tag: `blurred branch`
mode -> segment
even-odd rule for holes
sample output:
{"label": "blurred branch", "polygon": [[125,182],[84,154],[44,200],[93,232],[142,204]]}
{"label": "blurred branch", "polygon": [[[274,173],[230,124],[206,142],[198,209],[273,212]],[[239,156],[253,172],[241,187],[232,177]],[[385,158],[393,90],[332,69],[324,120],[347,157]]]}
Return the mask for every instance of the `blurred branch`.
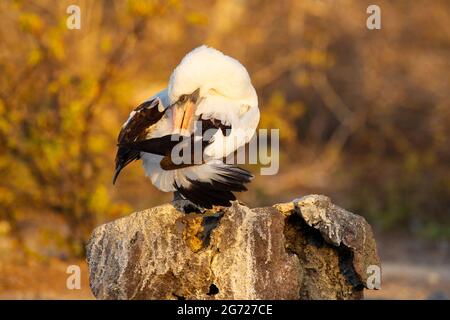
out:
{"label": "blurred branch", "polygon": [[268,85],[288,71],[291,71],[297,67],[301,64],[301,60],[299,58],[300,52],[301,54],[301,49],[299,49],[289,53],[289,54],[284,56],[280,55],[270,64],[253,73],[252,77],[252,81],[256,87],[260,88],[264,87]]}
{"label": "blurred branch", "polygon": [[353,122],[354,114],[341,98],[336,92],[329,82],[327,76],[322,72],[315,71],[310,74],[311,78],[312,84],[314,88],[322,99],[325,105],[336,117],[343,125],[350,128]]}
{"label": "blurred branch", "polygon": [[[325,106],[329,109],[339,122],[338,126],[334,131],[329,140],[324,147],[321,157],[325,161],[324,163],[325,167],[331,168],[339,157],[342,150],[349,138],[362,124],[365,120],[367,112],[365,108],[359,115],[356,111],[352,111],[333,87],[329,81],[325,71],[318,71],[316,70],[310,73],[311,84],[322,100]],[[314,42],[314,47],[320,52],[327,52],[328,42],[325,38],[318,38]]]}
{"label": "blurred branch", "polygon": [[49,59],[48,50],[44,43],[42,39],[39,35],[37,35],[31,39],[37,42],[36,43],[43,54],[43,58],[37,63],[31,65],[27,64],[20,70],[18,70],[18,76],[13,80],[11,80],[10,86],[6,88],[3,92],[0,92],[0,97],[7,103],[9,97],[14,97],[17,93],[17,91],[21,86],[25,80],[30,78],[37,69],[41,66],[51,62],[51,59]]}
{"label": "blurred branch", "polygon": [[16,146],[11,146],[13,145],[8,144],[8,139],[4,135],[0,134],[0,143],[7,148],[8,153],[9,153],[16,159],[26,164],[30,172],[37,181],[38,183],[43,185],[48,182],[48,180],[35,161],[33,161],[32,157],[22,149]]}
{"label": "blurred branch", "polygon": [[36,65],[28,66],[27,66],[19,72],[19,74],[15,80],[11,82],[11,84],[9,88],[5,92],[1,92],[1,98],[6,101],[8,96],[14,96],[21,83],[26,79],[30,77],[38,67],[37,63]]}

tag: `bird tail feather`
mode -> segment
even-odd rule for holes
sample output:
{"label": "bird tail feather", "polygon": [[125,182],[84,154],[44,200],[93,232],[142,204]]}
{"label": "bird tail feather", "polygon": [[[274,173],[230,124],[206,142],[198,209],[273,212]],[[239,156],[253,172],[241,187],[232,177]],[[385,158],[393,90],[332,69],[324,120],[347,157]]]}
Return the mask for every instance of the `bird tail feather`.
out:
{"label": "bird tail feather", "polygon": [[190,168],[184,172],[181,171],[174,183],[175,189],[184,197],[195,204],[204,208],[210,208],[214,205],[224,206],[227,207],[231,206],[231,201],[237,200],[233,192],[240,192],[248,190],[245,185],[253,179],[253,175],[248,171],[235,165],[226,164],[217,160],[213,162]]}

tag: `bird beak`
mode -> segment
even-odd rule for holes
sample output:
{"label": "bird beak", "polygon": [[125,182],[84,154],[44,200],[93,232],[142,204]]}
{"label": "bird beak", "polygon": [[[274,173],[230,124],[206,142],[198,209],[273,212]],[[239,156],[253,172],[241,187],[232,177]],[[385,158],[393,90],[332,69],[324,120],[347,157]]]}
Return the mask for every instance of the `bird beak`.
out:
{"label": "bird beak", "polygon": [[199,93],[200,89],[196,89],[192,94],[190,94],[187,98],[185,102],[179,102],[174,106],[173,111],[173,123],[174,133],[177,134],[181,133],[192,128],[194,116],[195,111],[197,102],[199,97]]}

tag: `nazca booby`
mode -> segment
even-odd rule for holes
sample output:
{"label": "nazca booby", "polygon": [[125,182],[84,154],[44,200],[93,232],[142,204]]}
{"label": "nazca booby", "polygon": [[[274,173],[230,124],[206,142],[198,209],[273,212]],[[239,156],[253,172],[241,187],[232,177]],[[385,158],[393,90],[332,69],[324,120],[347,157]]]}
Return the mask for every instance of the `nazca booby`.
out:
{"label": "nazca booby", "polygon": [[[259,121],[258,98],[247,71],[241,63],[211,47],[201,46],[188,53],[172,73],[167,88],[153,96],[134,109],[122,127],[118,137],[118,148],[116,158],[116,167],[113,184],[123,168],[132,161],[141,159],[146,173],[155,187],[164,192],[175,192],[175,199],[185,199],[202,208],[211,208],[215,206],[230,206],[232,201],[236,199],[233,192],[247,191],[245,185],[254,177],[247,171],[232,164],[228,164],[223,160],[236,150],[248,143],[254,134]],[[174,148],[181,148],[183,144],[187,148],[179,153],[183,161],[174,158]],[[192,151],[201,149],[200,158]]]}

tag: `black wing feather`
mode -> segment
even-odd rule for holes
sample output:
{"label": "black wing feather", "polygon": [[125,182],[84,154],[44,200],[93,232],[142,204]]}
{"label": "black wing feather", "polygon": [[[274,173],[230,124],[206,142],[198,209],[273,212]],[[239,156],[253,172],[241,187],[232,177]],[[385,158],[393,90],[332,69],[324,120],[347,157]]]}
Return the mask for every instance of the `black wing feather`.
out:
{"label": "black wing feather", "polygon": [[120,171],[131,162],[140,158],[140,152],[134,148],[130,148],[127,144],[145,139],[149,128],[158,122],[163,116],[166,110],[159,111],[158,106],[161,101],[157,98],[143,103],[134,109],[134,114],[125,126],[121,130],[118,137],[118,148],[115,161],[116,170],[113,179],[113,184],[114,184]]}
{"label": "black wing feather", "polygon": [[188,180],[190,184],[188,187],[179,186],[175,184],[175,188],[187,199],[195,204],[205,208],[212,208],[213,205],[218,205],[227,207],[231,206],[231,201],[237,200],[233,192],[238,192],[247,190],[244,184],[249,183],[253,177],[247,170],[234,166],[230,166],[223,167],[220,181],[216,179],[212,179],[211,182],[205,182],[189,179]]}

